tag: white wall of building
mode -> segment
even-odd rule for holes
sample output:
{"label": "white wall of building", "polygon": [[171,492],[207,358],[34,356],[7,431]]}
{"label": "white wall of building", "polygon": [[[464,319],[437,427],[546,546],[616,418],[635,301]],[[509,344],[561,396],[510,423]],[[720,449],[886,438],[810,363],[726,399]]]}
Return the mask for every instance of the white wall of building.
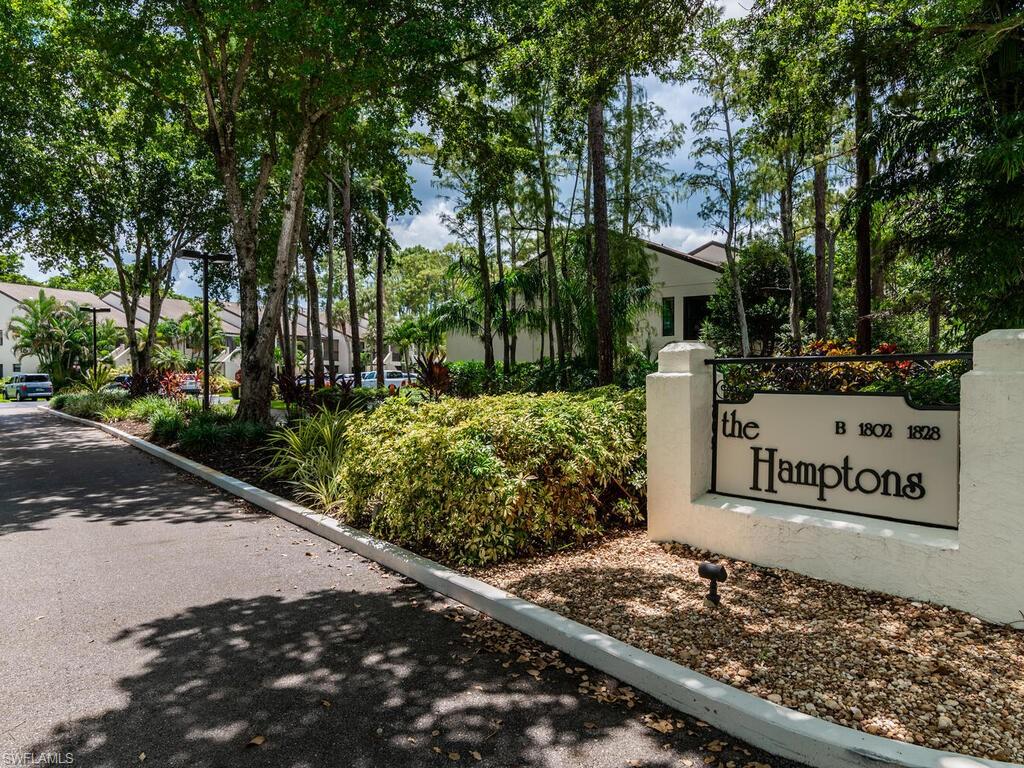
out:
{"label": "white wall of building", "polygon": [[32,373],[38,371],[38,359],[31,355],[20,361],[13,350],[15,342],[9,332],[9,324],[14,316],[21,314],[20,304],[6,295],[0,294],[0,378],[9,378],[13,373],[18,372]]}
{"label": "white wall of building", "polygon": [[[708,297],[714,293],[721,274],[719,268],[725,257],[724,247],[716,243],[709,243],[693,252],[694,256],[653,244],[647,248],[654,261],[652,306],[631,341],[636,347],[643,349],[649,346],[654,356],[665,345],[685,339],[687,300]],[[446,340],[446,353],[449,361],[484,360],[484,347],[479,338],[460,332],[448,332]],[[539,333],[528,332],[517,335],[516,362],[534,362],[540,359],[542,345]],[[665,329],[662,320],[663,301],[667,298],[672,300],[673,320],[671,328]],[[495,318],[493,347],[495,361],[502,361],[502,343]],[[550,356],[550,345],[546,339],[543,344],[545,357]],[[671,334],[664,334],[663,330],[673,330]],[[691,334],[690,338],[696,340],[696,334]]]}
{"label": "white wall of building", "polygon": [[[485,350],[483,343],[478,337],[456,332],[451,332],[446,335],[446,355],[448,361],[457,361],[484,360]],[[535,362],[540,359],[541,345],[540,335],[533,332],[519,332],[516,338],[516,362]],[[492,342],[492,346],[495,361],[500,364],[503,358],[503,348],[500,333],[496,332]],[[544,346],[545,358],[551,354],[546,340]]]}
{"label": "white wall of building", "polygon": [[[691,334],[687,339],[685,332],[685,314],[688,299],[699,297],[708,297],[714,293],[721,273],[700,265],[663,254],[657,254],[657,268],[655,274],[656,286],[654,291],[656,306],[647,316],[647,326],[652,349],[655,353],[667,344],[687,340],[697,341],[697,335]],[[662,301],[667,298],[674,299],[674,333],[670,335],[663,335],[662,312]]]}

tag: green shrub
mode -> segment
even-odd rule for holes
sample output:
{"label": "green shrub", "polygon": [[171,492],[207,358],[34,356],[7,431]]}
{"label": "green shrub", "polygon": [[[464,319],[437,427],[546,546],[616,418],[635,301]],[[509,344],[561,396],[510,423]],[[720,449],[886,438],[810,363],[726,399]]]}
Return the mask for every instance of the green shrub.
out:
{"label": "green shrub", "polygon": [[128,418],[133,420],[149,422],[159,415],[168,413],[174,409],[174,405],[168,400],[158,395],[148,395],[131,401],[128,413]]}
{"label": "green shrub", "polygon": [[489,373],[482,361],[469,360],[471,361],[456,361],[448,363],[448,367],[451,380],[451,391],[455,396],[466,398],[479,396],[491,392],[500,391],[502,377],[499,369]]}
{"label": "green shrub", "polygon": [[97,415],[98,419],[105,422],[116,422],[130,419],[131,407],[129,403],[124,404],[110,404],[101,409]]}
{"label": "green shrub", "polygon": [[346,430],[350,412],[321,409],[310,416],[297,422],[294,426],[278,430],[271,434],[268,445],[270,474],[277,477],[294,478],[313,457],[324,456],[330,464],[338,466],[342,463],[346,437]]}
{"label": "green shrub", "polygon": [[645,488],[645,423],[643,391],[626,392],[610,387],[575,394],[507,395],[425,402],[417,406],[402,398],[390,398],[374,411],[347,416],[343,436],[338,436],[339,423],[324,413],[274,435],[273,471],[296,482],[305,497],[384,538],[462,564],[484,564],[569,545],[601,532],[607,526],[634,522],[642,516]]}
{"label": "green shrub", "polygon": [[174,442],[186,426],[186,418],[178,411],[173,409],[166,412],[157,413],[150,421],[153,439],[165,443]]}
{"label": "green shrub", "polygon": [[312,408],[339,411],[348,411],[373,410],[387,395],[386,390],[382,391],[375,388],[364,387],[356,388],[347,384],[330,387],[321,388],[312,393],[310,400]]}
{"label": "green shrub", "polygon": [[228,394],[233,386],[237,383],[233,380],[223,376],[212,374],[210,378],[210,390],[211,394]]}
{"label": "green shrub", "polygon": [[128,398],[128,393],[123,391],[103,391],[99,392],[73,392],[61,393],[51,398],[51,407],[69,414],[83,418],[92,419],[97,419],[104,410],[112,406],[121,406],[125,404]]}
{"label": "green shrub", "polygon": [[268,427],[264,424],[258,422],[244,421],[232,421],[224,426],[222,433],[226,442],[241,444],[253,444],[262,443],[266,437],[268,432]]}

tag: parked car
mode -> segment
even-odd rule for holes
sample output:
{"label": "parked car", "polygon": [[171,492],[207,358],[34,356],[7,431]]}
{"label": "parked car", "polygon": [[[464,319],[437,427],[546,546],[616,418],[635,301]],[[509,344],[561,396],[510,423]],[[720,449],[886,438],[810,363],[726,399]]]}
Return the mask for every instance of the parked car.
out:
{"label": "parked car", "polygon": [[[412,385],[418,382],[418,377],[415,373],[393,370],[384,371],[384,380],[385,388],[389,388],[393,385],[397,389]],[[377,371],[369,371],[362,374],[362,382],[361,386],[367,388],[373,388],[377,386]]]}
{"label": "parked car", "polygon": [[34,373],[30,374],[18,373],[13,375],[4,387],[4,394],[7,399],[14,399],[21,401],[32,399],[36,400],[40,398],[50,399],[53,394],[53,386],[48,374]]}
{"label": "parked car", "polygon": [[298,386],[304,388],[308,386],[314,389],[329,386],[327,377],[325,376],[321,383],[318,387],[314,376],[300,376],[302,377],[297,377],[296,382]]}
{"label": "parked car", "polygon": [[180,390],[182,394],[197,395],[202,394],[202,385],[200,376],[193,374],[186,374],[181,378]]}
{"label": "parked car", "polygon": [[131,374],[120,374],[112,378],[114,379],[104,386],[104,389],[108,391],[118,391],[130,389],[131,383]]}

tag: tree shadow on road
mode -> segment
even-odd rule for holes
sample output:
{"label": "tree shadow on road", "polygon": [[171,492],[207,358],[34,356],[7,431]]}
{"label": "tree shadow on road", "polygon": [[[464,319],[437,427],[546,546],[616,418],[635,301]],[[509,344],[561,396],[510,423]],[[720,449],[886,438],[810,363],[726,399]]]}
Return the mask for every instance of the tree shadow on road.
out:
{"label": "tree shadow on road", "polygon": [[[501,657],[483,653],[460,633],[461,627],[440,615],[446,601],[418,587],[401,587],[390,593],[353,593],[325,589],[290,601],[272,595],[200,606],[130,629],[110,642],[134,644],[154,655],[140,674],[117,681],[128,698],[125,707],[57,726],[49,738],[28,748],[34,752],[72,752],[76,764],[93,768],[137,764],[143,752],[146,764],[184,766],[319,766],[387,767],[467,764],[494,766],[553,765],[570,766],[679,765],[682,755],[702,766],[694,747],[714,737],[713,729],[702,730],[697,741],[684,735],[664,736],[640,725],[637,712],[578,696],[576,680],[564,675],[539,680],[503,666]],[[257,735],[266,740],[259,746],[247,745]]]}
{"label": "tree shadow on road", "polygon": [[[291,601],[272,596],[207,604],[128,630],[111,642],[132,643],[155,654],[141,674],[118,681],[129,700],[124,708],[59,726],[48,741],[30,748],[35,752],[72,752],[76,763],[93,768],[137,763],[142,752],[149,764],[190,766],[271,765],[411,766],[454,763],[449,753],[472,763],[471,750],[489,754],[492,765],[520,765],[534,761],[531,753],[543,743],[573,750],[583,737],[574,721],[569,729],[562,722],[574,709],[573,699],[509,686],[499,665],[480,659],[452,664],[451,638],[459,635],[430,607],[434,600],[419,590],[403,588],[392,594],[354,594],[325,589]],[[513,720],[531,723],[528,729],[510,727]],[[246,746],[257,735],[266,739],[261,746]]]}
{"label": "tree shadow on road", "polygon": [[35,412],[4,415],[0,421],[0,453],[4,458],[0,463],[0,536],[23,531],[45,530],[49,521],[58,516],[67,514],[92,521],[121,525],[157,520],[174,523],[216,522],[233,518],[239,508],[238,501],[226,498],[210,505],[207,493],[197,494],[195,482],[183,482],[183,476],[161,462],[94,429],[69,423]]}

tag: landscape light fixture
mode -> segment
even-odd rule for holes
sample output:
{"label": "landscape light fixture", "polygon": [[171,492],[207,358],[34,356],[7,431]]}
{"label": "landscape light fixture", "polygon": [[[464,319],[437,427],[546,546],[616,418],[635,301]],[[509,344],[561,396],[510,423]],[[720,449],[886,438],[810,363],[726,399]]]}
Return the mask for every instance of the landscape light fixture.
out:
{"label": "landscape light fixture", "polygon": [[725,582],[727,579],[727,571],[723,565],[706,562],[702,562],[698,568],[698,575],[702,578],[708,579],[710,583],[709,594],[704,598],[716,606],[720,604],[721,598],[718,592],[717,587],[719,582]]}
{"label": "landscape light fixture", "polygon": [[180,249],[176,255],[181,258],[193,260],[198,260],[202,261],[203,319],[203,410],[208,411],[210,407],[209,376],[209,308],[208,285],[208,268],[209,262],[229,262],[233,260],[233,255],[226,253],[210,253],[192,249]]}
{"label": "landscape light fixture", "polygon": [[93,328],[92,341],[93,365],[94,383],[98,376],[97,332],[97,314],[102,313],[108,313],[112,310],[109,308],[99,308],[88,306],[80,306],[79,311],[92,313],[92,324]]}

